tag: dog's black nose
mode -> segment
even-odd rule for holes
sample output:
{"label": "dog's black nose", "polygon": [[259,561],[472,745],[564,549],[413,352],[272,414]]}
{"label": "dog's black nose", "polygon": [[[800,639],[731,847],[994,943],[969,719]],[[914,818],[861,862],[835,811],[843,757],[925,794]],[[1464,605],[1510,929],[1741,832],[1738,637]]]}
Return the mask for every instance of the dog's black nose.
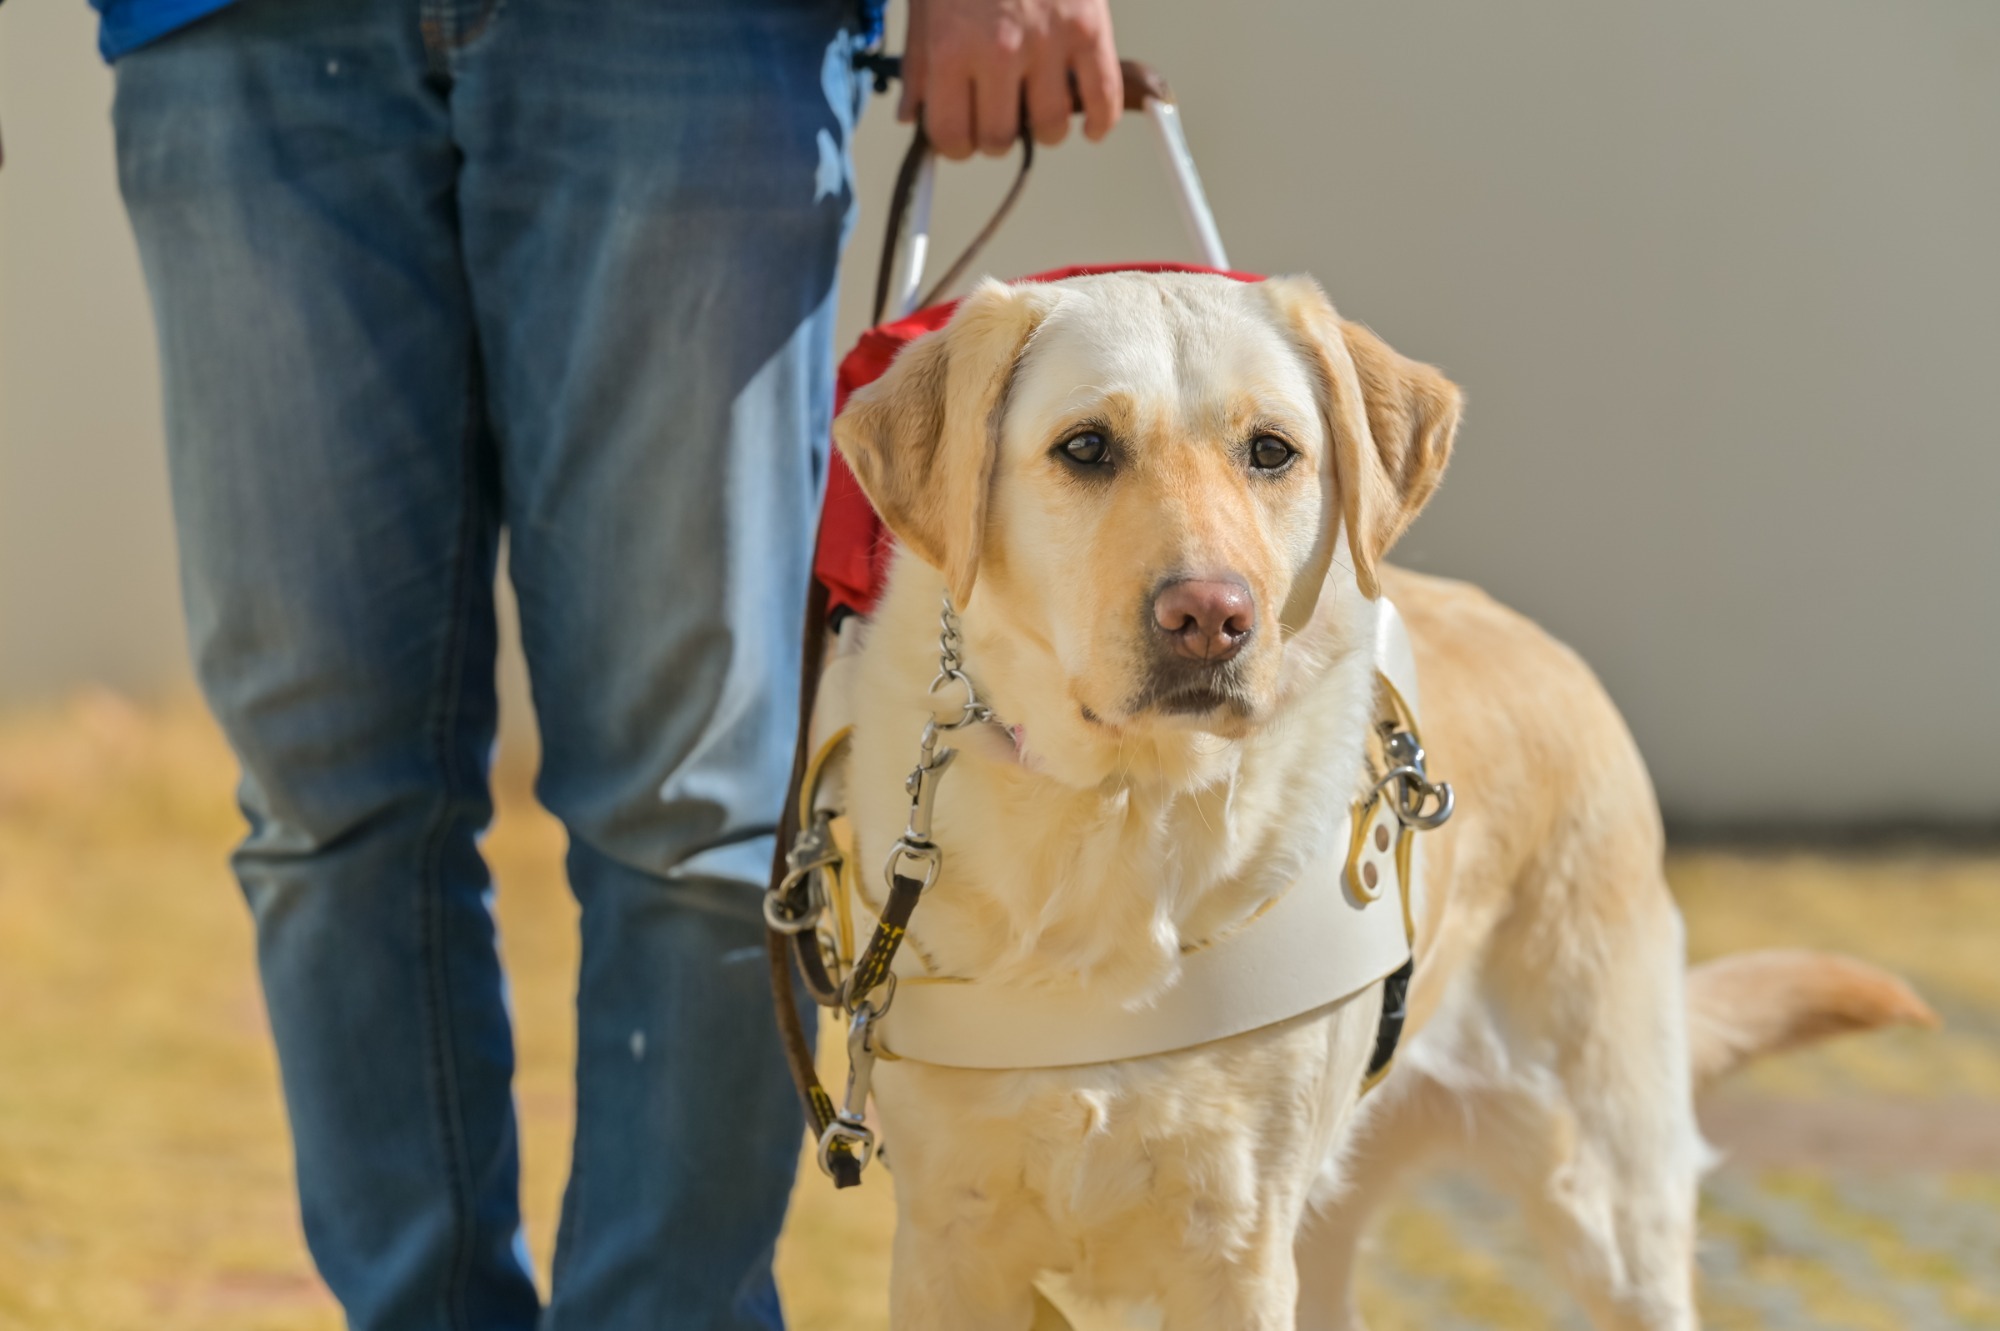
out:
{"label": "dog's black nose", "polygon": [[1256,620],[1255,603],[1246,584],[1239,578],[1228,576],[1179,579],[1168,583],[1157,592],[1153,604],[1155,624],[1168,636],[1177,652],[1187,659],[1217,665],[1235,656],[1254,631]]}

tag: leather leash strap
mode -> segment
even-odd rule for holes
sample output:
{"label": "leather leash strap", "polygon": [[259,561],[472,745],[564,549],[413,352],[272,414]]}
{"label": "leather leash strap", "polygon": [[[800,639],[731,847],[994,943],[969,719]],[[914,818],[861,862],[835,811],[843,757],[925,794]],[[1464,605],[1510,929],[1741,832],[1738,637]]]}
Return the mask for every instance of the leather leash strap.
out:
{"label": "leather leash strap", "polygon": [[[920,122],[900,164],[891,197],[890,210],[878,266],[870,326],[881,326],[885,316],[896,253],[902,242],[909,207],[917,179],[933,149]],[[935,303],[957,283],[1007,218],[1024,190],[1034,159],[1034,142],[1025,128],[1021,136],[1021,161],[1014,181],[993,214],[940,279],[918,300],[915,308],[924,308]]]}
{"label": "leather leash strap", "polygon": [[[817,931],[811,927],[789,934],[766,929],[767,955],[778,1028],[792,1078],[816,1141],[825,1141],[823,1157],[838,1189],[858,1185],[863,1162],[845,1139],[825,1135],[838,1116],[833,1100],[818,1076],[811,1037],[801,1016],[794,988],[795,969],[817,1005],[857,1012],[876,989],[892,979],[892,966],[926,882],[896,873],[887,901],[866,949],[855,964],[844,987],[834,982],[821,955]],[[829,596],[824,586],[815,580],[809,592],[805,619],[798,738],[777,836],[770,887],[773,894],[781,890],[790,870],[790,856],[800,824],[800,804],[807,767],[810,724],[823,662]]]}
{"label": "leather leash strap", "polygon": [[[815,1003],[827,1007],[839,1003],[839,993],[825,969],[814,929],[788,935],[771,929],[766,932],[768,962],[778,1028],[790,1072],[816,1142],[836,1119],[834,1103],[817,1076],[812,1039],[805,1026],[793,987],[795,966]],[[801,788],[808,759],[809,729],[823,663],[829,597],[826,588],[815,579],[810,584],[804,618],[798,729],[793,762],[777,836],[770,887],[775,891],[788,874],[789,858],[799,823]],[[845,1142],[835,1141],[828,1151],[828,1163],[837,1187],[852,1187],[860,1182],[861,1162]]]}
{"label": "leather leash strap", "polygon": [[893,876],[891,892],[868,945],[854,967],[842,1002],[851,1009],[858,1007],[872,992],[890,978],[893,962],[907,931],[908,924],[924,888],[923,881],[898,874]]}

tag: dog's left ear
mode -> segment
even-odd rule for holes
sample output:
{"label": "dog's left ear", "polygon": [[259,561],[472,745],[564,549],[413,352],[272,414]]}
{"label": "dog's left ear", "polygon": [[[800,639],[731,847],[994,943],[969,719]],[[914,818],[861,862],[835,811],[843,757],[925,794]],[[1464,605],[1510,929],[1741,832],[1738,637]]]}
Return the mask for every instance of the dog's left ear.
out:
{"label": "dog's left ear", "polygon": [[948,325],[907,345],[883,375],[854,394],[834,424],[834,440],[863,489],[891,531],[910,550],[944,574],[953,604],[963,609],[975,583],[1006,394],[1023,347],[1048,305],[1041,292],[988,280],[964,298]]}
{"label": "dog's left ear", "polygon": [[1308,277],[1270,278],[1264,285],[1316,368],[1334,475],[1358,586],[1371,600],[1379,595],[1378,565],[1434,492],[1448,463],[1462,408],[1461,391],[1434,367],[1402,357],[1363,325],[1342,320],[1318,285]]}

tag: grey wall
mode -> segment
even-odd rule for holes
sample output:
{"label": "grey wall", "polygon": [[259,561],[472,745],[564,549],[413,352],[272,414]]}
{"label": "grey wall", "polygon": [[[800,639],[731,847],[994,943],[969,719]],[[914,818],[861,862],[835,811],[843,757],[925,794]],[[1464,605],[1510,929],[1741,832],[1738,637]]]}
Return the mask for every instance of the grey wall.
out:
{"label": "grey wall", "polygon": [[[2000,526],[1990,516],[2000,485],[1992,400],[2000,351],[2000,9],[1983,0],[1594,3],[1211,3],[1125,0],[1120,45],[1171,75],[1233,259],[1248,269],[1315,272],[1343,309],[1461,381],[1471,404],[1451,478],[1399,553],[1407,564],[1477,579],[1581,648],[1627,710],[1671,811],[1691,821],[2000,818]],[[0,696],[22,697],[98,677],[130,686],[179,674],[142,299],[111,183],[103,76],[93,69],[82,0],[19,0],[0,11],[0,113],[13,159],[0,177]],[[1188,256],[1146,133],[1133,126],[1102,148],[1045,153],[1026,204],[985,265],[1001,275],[1079,261]],[[859,328],[886,188],[903,132],[876,106],[858,146],[865,213],[853,247],[843,343]],[[939,244],[969,232],[1004,184],[1004,166],[947,168]]]}

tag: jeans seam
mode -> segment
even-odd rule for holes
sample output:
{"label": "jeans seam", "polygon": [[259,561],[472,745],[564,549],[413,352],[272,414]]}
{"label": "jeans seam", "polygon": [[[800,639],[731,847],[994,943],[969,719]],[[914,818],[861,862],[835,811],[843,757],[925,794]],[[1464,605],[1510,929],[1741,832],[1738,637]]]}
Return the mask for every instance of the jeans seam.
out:
{"label": "jeans seam", "polygon": [[[565,1286],[567,1273],[573,1266],[584,1207],[585,1173],[582,1151],[572,1149],[570,1169],[558,1218],[558,1244],[550,1275],[551,1296],[541,1331],[557,1331],[556,1316],[560,1305],[555,1294]],[[583,1078],[579,1075],[576,1080],[575,1130],[580,1133],[584,1114],[582,1099]]]}
{"label": "jeans seam", "polygon": [[476,359],[468,369],[464,426],[461,435],[465,482],[460,498],[448,625],[441,667],[444,673],[428,727],[444,793],[428,832],[424,855],[420,927],[430,1000],[432,1071],[437,1091],[438,1120],[453,1211],[452,1243],[443,1298],[444,1322],[458,1331],[472,1331],[465,1298],[472,1259],[472,1221],[460,1089],[456,1080],[447,953],[444,943],[444,859],[459,793],[451,736],[461,703],[466,624],[471,612],[469,582],[476,541],[477,466],[474,456],[478,416],[479,378]]}
{"label": "jeans seam", "polygon": [[468,16],[460,11],[463,0],[419,0],[419,29],[428,74],[433,80],[450,81],[457,56],[483,37],[503,6],[504,0],[479,0],[477,12]]}

